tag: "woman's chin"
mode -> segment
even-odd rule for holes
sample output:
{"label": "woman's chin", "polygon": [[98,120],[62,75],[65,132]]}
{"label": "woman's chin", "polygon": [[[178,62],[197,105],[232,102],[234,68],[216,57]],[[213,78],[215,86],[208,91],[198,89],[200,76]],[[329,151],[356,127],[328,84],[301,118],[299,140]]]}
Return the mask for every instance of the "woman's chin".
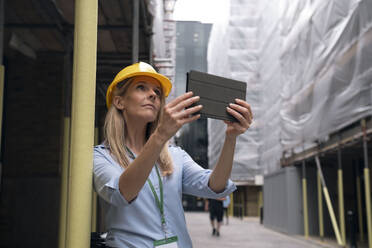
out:
{"label": "woman's chin", "polygon": [[155,121],[156,120],[156,116],[152,115],[147,115],[143,117],[145,118],[144,119],[146,123],[150,123]]}
{"label": "woman's chin", "polygon": [[132,114],[132,115],[127,112],[128,115],[126,117],[133,120],[135,119],[135,120],[146,123],[154,122],[155,121],[157,116],[155,112],[153,111],[139,111],[137,112]]}

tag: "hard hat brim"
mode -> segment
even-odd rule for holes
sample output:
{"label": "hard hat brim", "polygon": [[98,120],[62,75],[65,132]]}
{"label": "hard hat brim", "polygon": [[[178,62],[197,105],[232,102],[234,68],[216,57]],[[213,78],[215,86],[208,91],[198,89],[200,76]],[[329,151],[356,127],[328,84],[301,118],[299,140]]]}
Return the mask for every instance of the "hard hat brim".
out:
{"label": "hard hat brim", "polygon": [[113,81],[109,86],[107,90],[106,96],[106,100],[107,108],[110,108],[112,100],[112,94],[113,90],[117,84],[123,81],[123,80],[137,76],[146,76],[151,77],[157,80],[160,84],[162,88],[164,96],[167,97],[171,91],[172,85],[171,81],[166,77],[161,74],[152,72],[134,72],[126,75],[122,77],[116,78]]}

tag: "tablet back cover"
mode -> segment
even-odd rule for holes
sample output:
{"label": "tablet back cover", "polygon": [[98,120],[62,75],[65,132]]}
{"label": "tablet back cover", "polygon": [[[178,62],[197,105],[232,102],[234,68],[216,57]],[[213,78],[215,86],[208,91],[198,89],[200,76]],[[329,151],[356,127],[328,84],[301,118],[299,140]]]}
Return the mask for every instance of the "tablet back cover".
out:
{"label": "tablet back cover", "polygon": [[201,72],[195,71],[190,71],[187,75],[187,80],[186,91],[193,91],[195,96],[200,96],[200,101],[196,103],[199,105],[200,104],[204,106],[200,112],[202,118],[203,117],[226,120],[233,121],[237,121],[234,117],[227,113],[226,108],[229,103],[235,103],[235,99],[237,98],[245,100],[246,96],[246,83],[239,81],[217,76]]}

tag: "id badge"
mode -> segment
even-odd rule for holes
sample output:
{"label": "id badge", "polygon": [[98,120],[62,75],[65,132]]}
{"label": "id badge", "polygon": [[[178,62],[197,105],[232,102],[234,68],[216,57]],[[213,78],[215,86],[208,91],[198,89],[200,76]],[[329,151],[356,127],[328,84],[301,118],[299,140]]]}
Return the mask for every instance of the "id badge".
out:
{"label": "id badge", "polygon": [[159,240],[154,241],[154,247],[159,248],[178,248],[177,241],[178,241],[178,237],[177,236],[173,236],[165,239]]}

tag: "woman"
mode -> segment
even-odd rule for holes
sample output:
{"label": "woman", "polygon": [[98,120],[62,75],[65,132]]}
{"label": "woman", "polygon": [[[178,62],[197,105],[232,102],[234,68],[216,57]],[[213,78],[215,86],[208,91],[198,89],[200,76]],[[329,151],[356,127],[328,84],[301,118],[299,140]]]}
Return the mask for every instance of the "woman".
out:
{"label": "woman", "polygon": [[168,146],[168,140],[184,125],[200,118],[197,112],[201,110],[202,106],[189,107],[198,101],[199,97],[190,92],[184,94],[165,105],[165,97],[169,94],[171,87],[169,79],[158,73],[148,64],[141,62],[127,67],[118,73],[108,88],[106,96],[108,111],[105,121],[105,142],[94,149],[94,182],[96,191],[103,200],[103,209],[105,213],[106,227],[108,231],[106,242],[109,247],[193,247],[187,231],[182,204],[182,193],[208,198],[218,198],[226,196],[237,188],[229,179],[231,171],[236,137],[247,130],[251,122],[252,116],[249,105],[244,100],[238,100],[227,108],[228,112],[240,121],[234,123],[226,122],[227,126],[225,142],[220,156],[214,170],[205,170],[196,164],[187,153],[178,147]]}

